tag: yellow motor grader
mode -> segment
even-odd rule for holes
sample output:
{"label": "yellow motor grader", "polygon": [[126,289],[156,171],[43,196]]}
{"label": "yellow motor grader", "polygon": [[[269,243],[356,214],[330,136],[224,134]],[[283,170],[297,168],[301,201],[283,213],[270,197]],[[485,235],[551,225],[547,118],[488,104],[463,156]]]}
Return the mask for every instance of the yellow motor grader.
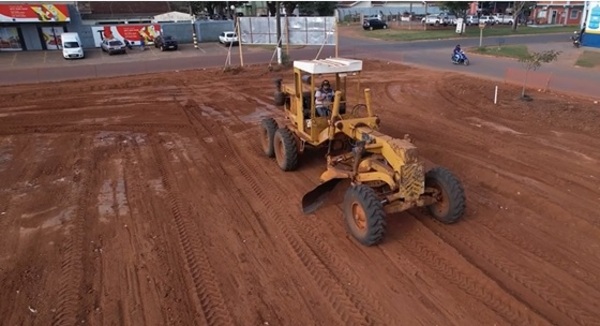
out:
{"label": "yellow motor grader", "polygon": [[[315,60],[301,60],[293,62],[293,85],[284,85],[281,79],[276,80],[275,104],[284,108],[279,124],[275,118],[266,118],[261,121],[261,142],[264,153],[269,157],[274,157],[279,167],[285,172],[297,169],[299,155],[308,147],[327,149],[325,170],[320,177],[321,184],[311,191],[305,194],[302,200],[303,212],[309,214],[317,210],[324,202],[327,196],[341,180],[350,179],[350,186],[345,195],[343,203],[343,212],[348,232],[363,245],[368,246],[380,243],[384,237],[386,225],[385,214],[403,211],[413,207],[426,207],[435,218],[444,223],[453,223],[463,215],[465,208],[465,195],[460,181],[447,169],[439,166],[426,169],[425,164],[418,156],[417,149],[407,135],[402,139],[394,138],[379,132],[380,119],[373,111],[370,88],[363,89],[364,98],[360,98],[360,76],[363,61],[343,58],[331,58]],[[319,84],[314,78],[330,79],[334,92],[333,100],[318,104],[329,109],[321,117],[316,109],[315,96]],[[356,84],[357,92],[348,92],[353,78]]]}

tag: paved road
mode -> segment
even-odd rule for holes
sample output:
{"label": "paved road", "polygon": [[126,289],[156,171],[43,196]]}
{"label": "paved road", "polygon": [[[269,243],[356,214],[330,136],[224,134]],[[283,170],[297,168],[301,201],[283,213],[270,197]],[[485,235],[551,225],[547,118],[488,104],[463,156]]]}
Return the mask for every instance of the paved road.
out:
{"label": "paved road", "polygon": [[[520,64],[513,60],[470,55],[472,63],[469,67],[451,65],[449,55],[457,40],[418,41],[412,42],[396,42],[340,37],[339,56],[359,56],[365,58],[379,58],[437,69],[469,73],[504,80],[506,68],[521,69]],[[178,56],[176,60],[169,58],[123,62],[92,61],[88,64],[54,67],[50,65],[39,67],[7,70],[3,69],[0,75],[0,85],[52,81],[85,78],[108,77],[134,74],[214,67],[222,67],[226,57],[222,54],[199,53],[193,51],[189,54]],[[590,96],[598,96],[597,87],[592,86],[600,84],[600,74],[596,71],[585,71],[566,66],[550,65],[539,70],[553,75],[550,89],[560,89]],[[569,33],[556,34],[532,35],[503,37],[505,44],[544,44],[552,42],[568,42]],[[244,64],[257,64],[270,62],[273,54],[268,51],[258,51],[244,54]],[[313,59],[317,52],[313,49],[297,49],[290,52],[293,59]],[[475,46],[479,44],[478,38],[466,38],[459,41],[463,47]],[[333,56],[333,48],[325,46],[320,57]],[[233,50],[231,61],[233,65],[239,65],[239,54]],[[485,38],[485,45],[498,44],[498,37]]]}

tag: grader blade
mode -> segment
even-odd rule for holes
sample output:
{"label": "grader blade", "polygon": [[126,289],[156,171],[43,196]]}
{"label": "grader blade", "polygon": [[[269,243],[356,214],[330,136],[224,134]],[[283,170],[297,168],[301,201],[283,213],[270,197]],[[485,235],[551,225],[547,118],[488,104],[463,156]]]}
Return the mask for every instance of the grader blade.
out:
{"label": "grader blade", "polygon": [[344,179],[334,178],[336,179],[331,179],[319,185],[309,192],[305,194],[302,200],[302,208],[304,214],[310,214],[316,211],[325,201],[329,195],[335,188],[339,182]]}

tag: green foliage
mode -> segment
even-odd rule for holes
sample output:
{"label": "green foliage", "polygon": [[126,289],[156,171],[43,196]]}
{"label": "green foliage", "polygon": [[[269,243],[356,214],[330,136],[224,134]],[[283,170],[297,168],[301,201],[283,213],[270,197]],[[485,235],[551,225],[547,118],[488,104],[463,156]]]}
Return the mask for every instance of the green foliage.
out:
{"label": "green foliage", "polygon": [[206,11],[211,16],[216,10],[217,13],[224,14],[227,10],[227,6],[233,5],[236,7],[240,6],[249,2],[250,1],[192,1],[190,2],[175,2],[180,6],[186,3],[191,5],[193,13],[196,14]]}
{"label": "green foliage", "polygon": [[498,46],[482,47],[477,47],[474,52],[483,54],[496,56],[501,57],[519,58],[523,58],[529,55],[528,49],[526,45],[508,45],[504,46],[496,47]]}
{"label": "green foliage", "polygon": [[452,14],[456,15],[458,17],[466,17],[466,14],[470,7],[470,2],[460,1],[444,1],[439,4],[441,9],[449,12]]}
{"label": "green foliage", "polygon": [[334,11],[337,6],[337,2],[325,1],[318,1],[316,2],[301,2],[298,4],[298,8],[301,14],[308,15],[312,15],[316,13],[319,16],[334,16]]}
{"label": "green foliage", "polygon": [[525,56],[519,58],[519,62],[521,62],[527,71],[532,70],[534,71],[540,68],[543,63],[548,63],[557,60],[562,51],[550,50],[539,52],[532,52]]}
{"label": "green foliage", "polygon": [[516,30],[518,25],[518,19],[520,15],[521,14],[527,10],[531,10],[536,4],[536,2],[534,1],[514,1],[513,12],[513,30]]}
{"label": "green foliage", "polygon": [[600,66],[600,53],[597,52],[584,50],[578,58],[575,64],[576,66],[594,68],[592,67]]}

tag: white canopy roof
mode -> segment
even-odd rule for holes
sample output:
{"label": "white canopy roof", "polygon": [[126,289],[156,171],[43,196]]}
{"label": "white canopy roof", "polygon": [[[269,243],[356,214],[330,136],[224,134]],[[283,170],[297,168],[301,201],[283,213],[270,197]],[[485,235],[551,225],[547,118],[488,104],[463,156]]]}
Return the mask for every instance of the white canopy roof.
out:
{"label": "white canopy roof", "polygon": [[176,21],[174,22],[183,21],[191,21],[193,17],[189,14],[181,12],[176,11],[172,11],[154,16],[154,20],[155,22]]}
{"label": "white canopy roof", "polygon": [[325,74],[334,73],[357,72],[362,70],[362,60],[349,59],[341,58],[326,58],[328,59],[308,60],[300,60],[294,61],[294,67],[311,74]]}

